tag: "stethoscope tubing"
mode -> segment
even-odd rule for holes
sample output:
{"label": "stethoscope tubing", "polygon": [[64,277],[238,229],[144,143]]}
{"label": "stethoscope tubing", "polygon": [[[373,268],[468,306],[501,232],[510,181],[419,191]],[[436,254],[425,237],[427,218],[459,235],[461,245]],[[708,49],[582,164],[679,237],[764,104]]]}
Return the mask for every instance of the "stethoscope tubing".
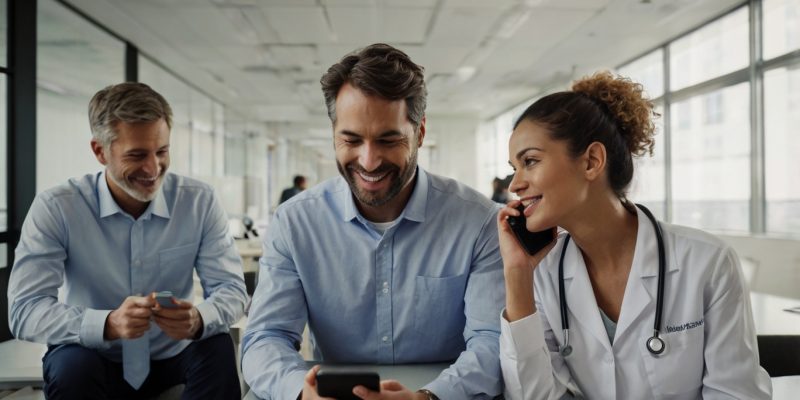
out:
{"label": "stethoscope tubing", "polygon": [[[651,212],[644,206],[640,204],[635,204],[648,218],[651,222],[655,230],[658,248],[658,256],[659,268],[658,275],[656,307],[653,332],[653,336],[647,339],[645,344],[649,352],[654,355],[659,355],[663,353],[666,347],[664,341],[660,337],[660,330],[662,317],[666,267],[666,253],[660,225]],[[563,272],[563,264],[567,248],[571,237],[567,234],[564,241],[559,261],[559,269],[558,273],[559,285],[559,298],[562,330],[564,335],[564,341],[559,350],[563,356],[569,356],[572,352],[572,347],[569,342],[569,326],[568,311]]]}

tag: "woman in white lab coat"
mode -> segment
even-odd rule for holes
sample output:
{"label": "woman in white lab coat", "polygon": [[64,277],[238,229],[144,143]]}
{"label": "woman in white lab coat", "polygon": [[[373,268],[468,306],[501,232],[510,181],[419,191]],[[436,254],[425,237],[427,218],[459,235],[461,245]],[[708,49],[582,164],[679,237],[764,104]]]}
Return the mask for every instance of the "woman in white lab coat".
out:
{"label": "woman in white lab coat", "polygon": [[[497,216],[508,298],[501,320],[501,362],[508,399],[549,399],[576,397],[608,399],[687,399],[710,398],[769,399],[772,385],[766,372],[760,367],[749,299],[736,254],[730,247],[712,235],[694,229],[658,222],[663,239],[665,265],[662,317],[658,337],[664,345],[654,342],[654,355],[645,344],[653,335],[658,292],[659,248],[654,221],[624,197],[633,174],[632,156],[652,153],[655,114],[652,103],[643,96],[641,85],[605,72],[575,82],[571,91],[550,94],[531,105],[517,121],[509,144],[509,158],[516,172],[509,188],[521,198],[508,204]],[[518,205],[524,205],[525,226],[532,232],[558,226],[564,230],[552,244],[529,256],[515,237],[506,218],[520,215]],[[565,309],[569,326],[569,347],[565,344],[559,289],[559,260],[563,257]]]}

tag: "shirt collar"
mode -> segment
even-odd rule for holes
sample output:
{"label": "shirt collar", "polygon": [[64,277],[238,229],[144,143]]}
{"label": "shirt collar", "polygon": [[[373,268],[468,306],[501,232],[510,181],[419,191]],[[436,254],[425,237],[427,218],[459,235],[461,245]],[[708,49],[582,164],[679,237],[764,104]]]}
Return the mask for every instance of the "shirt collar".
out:
{"label": "shirt collar", "polygon": [[[106,178],[106,170],[99,174],[96,182],[99,204],[100,218],[110,216],[118,213],[128,215],[125,211],[121,209],[111,194]],[[140,218],[147,220],[150,219],[151,214],[168,219],[170,215],[163,193],[163,180],[156,196],[150,203],[145,211]]]}
{"label": "shirt collar", "polygon": [[[399,218],[403,218],[418,222],[424,222],[427,205],[429,185],[429,181],[428,174],[421,168],[417,167],[415,185],[413,192]],[[343,221],[349,221],[358,218],[366,221],[361,215],[356,206],[354,197],[345,178],[340,176],[340,185],[344,186],[340,190],[343,207]]]}

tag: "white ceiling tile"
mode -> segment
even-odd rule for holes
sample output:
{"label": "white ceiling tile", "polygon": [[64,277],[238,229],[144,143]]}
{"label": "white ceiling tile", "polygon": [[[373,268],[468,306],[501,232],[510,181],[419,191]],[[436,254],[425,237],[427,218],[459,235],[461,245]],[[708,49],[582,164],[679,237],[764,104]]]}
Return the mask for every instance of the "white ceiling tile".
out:
{"label": "white ceiling tile", "polygon": [[433,28],[428,43],[435,45],[477,45],[483,40],[502,12],[501,8],[455,7],[441,10],[437,19],[437,23]]}
{"label": "white ceiling tile", "polygon": [[314,6],[317,4],[317,0],[255,0],[260,5],[266,7],[273,7],[277,6],[281,7],[286,6],[290,6],[294,7],[299,6]]}
{"label": "white ceiling tile", "polygon": [[388,8],[382,11],[382,19],[379,32],[378,40],[394,43],[424,43],[426,33],[432,14],[432,9],[420,8]]}
{"label": "white ceiling tile", "polygon": [[432,9],[424,8],[339,7],[329,7],[327,11],[333,27],[338,45],[351,43],[362,46],[377,42],[406,43],[423,43],[432,13]]}
{"label": "white ceiling tile", "polygon": [[377,41],[379,26],[380,15],[377,7],[360,8],[354,7],[329,7],[327,11],[336,37],[337,44],[353,44],[355,48],[362,46],[366,43],[369,43]]}
{"label": "white ceiling tile", "polygon": [[331,33],[322,8],[318,7],[275,7],[264,10],[263,11],[267,20],[276,31],[282,43],[293,44],[328,43],[334,40]]}
{"label": "white ceiling tile", "polygon": [[403,49],[415,63],[422,65],[425,69],[426,75],[452,73],[462,65],[462,62],[472,49],[472,47],[464,46],[404,46]]}
{"label": "white ceiling tile", "polygon": [[505,8],[511,5],[517,4],[520,0],[444,0],[444,8],[457,7],[469,7],[492,8]]}
{"label": "white ceiling tile", "polygon": [[436,6],[438,0],[381,0],[381,3],[386,6],[391,8],[408,7],[426,7],[431,8]]}
{"label": "white ceiling tile", "polygon": [[[447,114],[466,112],[489,116],[526,100],[544,87],[550,87],[601,67],[618,65],[742,2],[738,0],[654,0],[646,5],[634,0],[161,0],[69,0],[74,5],[196,85],[243,115],[253,115],[262,120],[286,121],[309,113],[327,127],[318,81],[325,69],[349,52],[378,41],[397,45],[425,68],[431,91],[428,112]],[[66,27],[42,23],[39,38],[47,46],[71,46],[91,52],[119,52],[119,42],[106,49],[96,47],[97,29],[74,16]],[[509,14],[529,11],[528,19],[505,40],[498,33]],[[476,72],[465,81],[458,80],[459,67],[476,66]],[[83,70],[93,72],[105,65],[99,61]]]}

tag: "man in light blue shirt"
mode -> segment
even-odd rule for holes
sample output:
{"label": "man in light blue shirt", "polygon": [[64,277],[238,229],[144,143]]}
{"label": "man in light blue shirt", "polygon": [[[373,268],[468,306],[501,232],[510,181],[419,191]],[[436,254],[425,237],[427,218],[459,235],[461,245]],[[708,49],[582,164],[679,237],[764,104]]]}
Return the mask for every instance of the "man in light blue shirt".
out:
{"label": "man in light blue shirt", "polygon": [[308,321],[315,359],[327,363],[366,363],[389,364],[454,362],[424,388],[405,388],[394,382],[383,381],[380,394],[356,387],[358,397],[374,399],[486,399],[503,393],[499,359],[499,315],[504,299],[503,273],[495,221],[498,206],[479,193],[451,179],[433,175],[417,167],[417,152],[425,137],[425,87],[421,67],[413,63],[405,53],[386,45],[376,44],[344,57],[323,76],[322,85],[334,129],[334,144],[340,176],[305,191],[278,207],[266,234],[260,274],[243,343],[243,375],[257,396],[269,399],[317,399],[315,369],[309,371],[297,351],[305,325]]}
{"label": "man in light blue shirt", "polygon": [[[229,326],[242,317],[247,298],[240,259],[228,230],[227,218],[209,185],[168,172],[171,110],[164,98],[144,84],[124,83],[99,90],[88,106],[93,138],[90,146],[105,171],[71,179],[66,183],[38,194],[31,206],[22,229],[9,284],[9,322],[15,338],[49,344],[44,360],[45,394],[50,399],[145,398],[184,382],[184,398],[225,399],[241,397]],[[193,305],[193,271],[202,283],[205,300]],[[160,303],[152,292],[170,291]],[[63,299],[59,299],[59,288],[63,288]]]}

